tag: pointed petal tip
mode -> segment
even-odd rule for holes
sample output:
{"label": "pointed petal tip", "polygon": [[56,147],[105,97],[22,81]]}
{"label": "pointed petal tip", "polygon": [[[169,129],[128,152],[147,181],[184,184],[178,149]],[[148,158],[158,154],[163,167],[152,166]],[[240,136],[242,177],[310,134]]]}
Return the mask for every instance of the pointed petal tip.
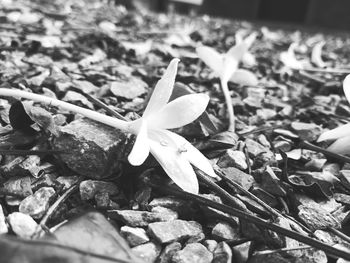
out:
{"label": "pointed petal tip", "polygon": [[346,98],[350,104],[350,74],[346,76],[343,82],[343,87],[344,93],[346,97]]}

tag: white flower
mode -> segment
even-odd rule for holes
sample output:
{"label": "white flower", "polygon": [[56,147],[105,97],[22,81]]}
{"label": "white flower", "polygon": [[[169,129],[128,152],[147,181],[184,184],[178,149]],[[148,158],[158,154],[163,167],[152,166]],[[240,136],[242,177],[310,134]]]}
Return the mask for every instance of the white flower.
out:
{"label": "white flower", "polygon": [[184,138],[172,132],[167,130],[180,127],[190,123],[199,117],[205,110],[209,101],[209,97],[204,94],[192,94],[183,96],[167,103],[171,95],[173,88],[177,69],[178,59],[173,59],[169,65],[164,75],[158,82],[142,117],[142,118],[130,123],[130,132],[138,134],[133,148],[128,158],[129,162],[133,165],[139,165],[143,163],[149,154],[150,151],[172,180],[185,191],[194,193],[198,193],[198,181],[191,164],[195,166],[206,173],[211,176],[216,177],[215,173],[206,157],[203,155]]}
{"label": "white flower", "polygon": [[[336,140],[334,143],[329,146],[327,150],[340,154],[350,154],[350,123],[343,125],[334,129],[325,132],[318,138],[318,142],[328,140]],[[350,75],[348,75],[344,80],[343,85],[343,89],[347,100],[350,102]]]}

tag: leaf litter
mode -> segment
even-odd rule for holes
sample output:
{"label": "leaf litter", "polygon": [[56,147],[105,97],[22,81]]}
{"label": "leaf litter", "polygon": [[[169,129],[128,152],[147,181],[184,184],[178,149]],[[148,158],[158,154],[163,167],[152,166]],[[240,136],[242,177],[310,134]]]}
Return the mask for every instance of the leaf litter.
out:
{"label": "leaf litter", "polygon": [[[349,44],[345,34],[324,35],[305,32],[267,28],[253,24],[198,16],[194,19],[179,16],[149,15],[128,11],[120,6],[101,2],[87,3],[76,0],[47,3],[8,0],[1,4],[1,13],[4,18],[0,35],[1,60],[0,65],[0,89],[23,90],[68,102],[89,109],[111,121],[103,125],[87,119],[54,103],[43,104],[17,97],[0,97],[1,131],[1,203],[0,224],[2,256],[9,262],[17,262],[19,257],[26,257],[29,262],[44,262],[47,257],[74,262],[155,262],[158,258],[166,262],[182,260],[188,255],[197,256],[204,262],[217,258],[219,253],[243,262],[307,261],[325,262],[340,258],[350,260],[348,235],[350,182],[347,134],[350,111],[348,103]],[[130,130],[120,130],[107,126],[116,122],[109,114],[129,121]],[[180,57],[177,75],[165,69],[173,57]],[[199,64],[196,49],[199,56],[210,68]],[[234,117],[227,118],[227,109],[234,110]],[[152,91],[159,79],[162,89]],[[230,209],[224,204],[239,207],[241,211]],[[171,239],[174,243],[168,244],[161,241]],[[86,211],[98,209],[102,214]],[[241,255],[249,249],[252,253]],[[207,256],[201,258],[198,251]]]}

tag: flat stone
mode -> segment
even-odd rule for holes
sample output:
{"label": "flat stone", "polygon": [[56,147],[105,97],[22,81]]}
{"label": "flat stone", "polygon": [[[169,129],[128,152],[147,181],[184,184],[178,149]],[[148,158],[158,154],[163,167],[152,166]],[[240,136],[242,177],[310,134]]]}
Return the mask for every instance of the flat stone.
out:
{"label": "flat stone", "polygon": [[217,246],[213,254],[213,258],[212,263],[231,263],[232,261],[232,251],[228,244],[225,242],[220,242]]}
{"label": "flat stone", "polygon": [[30,215],[32,217],[36,219],[40,219],[42,217],[49,207],[51,202],[55,195],[55,190],[51,187],[42,187],[34,193],[34,194],[27,197],[23,200],[21,202],[19,206],[19,212]]}
{"label": "flat stone", "polygon": [[145,243],[149,242],[149,238],[146,233],[146,231],[142,228],[138,228],[126,226],[122,226],[124,227],[121,227],[120,232],[126,239],[131,247],[137,246]]}
{"label": "flat stone", "polygon": [[8,227],[6,223],[5,217],[2,206],[0,204],[0,235],[3,234],[9,233],[8,232]]}
{"label": "flat stone", "polygon": [[110,195],[116,195],[120,192],[118,188],[114,183],[95,180],[85,180],[80,183],[79,187],[80,195],[82,200],[89,200],[94,198],[97,193],[106,193]]}
{"label": "flat stone", "polygon": [[194,221],[175,220],[167,222],[158,222],[152,223],[148,225],[148,230],[149,234],[158,240],[161,244],[168,243],[188,239],[197,235],[203,232],[200,224]]}
{"label": "flat stone", "polygon": [[195,263],[193,262],[200,263],[211,263],[213,258],[213,257],[212,253],[207,250],[206,247],[199,243],[192,243],[187,245],[186,244],[185,248],[175,253],[175,254],[172,259],[172,263]]}
{"label": "flat stone", "polygon": [[215,239],[220,241],[225,240],[236,240],[240,238],[241,237],[239,233],[240,232],[239,228],[234,228],[229,224],[225,222],[220,222],[216,224],[212,230],[212,235]]}
{"label": "flat stone", "polygon": [[67,125],[62,127],[60,135],[54,139],[52,145],[54,149],[66,152],[68,154],[60,154],[62,161],[66,163],[68,167],[80,175],[92,178],[98,178],[107,177],[113,173],[118,171],[120,163],[116,160],[122,159],[126,156],[125,152],[129,152],[125,143],[128,134],[117,129],[83,118],[71,122]]}
{"label": "flat stone", "polygon": [[140,79],[133,77],[128,79],[130,80],[127,82],[116,81],[112,82],[110,86],[110,90],[115,96],[120,97],[127,99],[133,99],[143,94],[147,91],[146,89],[148,86],[145,82]]}
{"label": "flat stone", "polygon": [[334,228],[339,229],[341,226],[340,222],[329,213],[325,210],[320,207],[316,207],[316,208],[308,206],[307,206],[302,205],[298,206],[299,211],[298,215],[301,220],[306,224],[311,231],[320,230],[324,230],[330,227]]}
{"label": "flat stone", "polygon": [[299,136],[301,140],[309,141],[311,142],[317,140],[320,135],[322,131],[321,127],[313,123],[293,122],[292,122],[291,126]]}
{"label": "flat stone", "polygon": [[241,170],[246,170],[248,167],[246,160],[246,157],[244,153],[240,151],[236,151],[234,150],[228,149],[223,156],[221,156],[217,163],[217,165],[221,168],[231,167],[235,167]]}
{"label": "flat stone", "polygon": [[172,210],[176,210],[176,208],[181,208],[186,205],[186,202],[180,199],[177,199],[173,197],[162,197],[158,198],[154,198],[149,204],[150,207],[155,207],[159,206],[174,209]]}
{"label": "flat stone", "polygon": [[249,154],[251,158],[257,157],[258,155],[266,152],[270,152],[270,150],[259,143],[249,138],[248,137],[245,141],[246,146]]}
{"label": "flat stone", "polygon": [[20,212],[15,212],[8,215],[7,220],[13,232],[18,236],[24,238],[30,238],[36,231],[38,225],[34,220],[33,218],[26,214],[24,214]]}
{"label": "flat stone", "polygon": [[144,260],[145,263],[152,263],[156,262],[156,260],[161,251],[161,247],[154,243],[150,242],[145,244],[144,244],[131,248],[132,252],[138,257]]}
{"label": "flat stone", "polygon": [[19,177],[11,178],[4,183],[3,186],[4,190],[9,193],[11,193],[21,197],[26,197],[33,194],[33,192],[31,186],[31,180],[29,176],[24,176],[26,177]]}
{"label": "flat stone", "polygon": [[123,221],[123,222],[129,226],[136,227],[145,227],[149,225],[151,223],[156,222],[171,221],[177,219],[177,214],[165,214],[154,212],[143,211],[127,210],[110,210],[108,213],[109,216]]}
{"label": "flat stone", "polygon": [[97,192],[94,197],[95,199],[97,209],[98,208],[105,208],[109,207],[111,202],[109,193],[105,192]]}
{"label": "flat stone", "polygon": [[181,250],[182,245],[178,242],[175,242],[168,244],[163,250],[158,258],[158,262],[161,263],[170,263],[172,262],[172,258],[174,254],[180,250]]}
{"label": "flat stone", "polygon": [[227,177],[228,178],[237,183],[241,186],[246,190],[248,190],[252,187],[255,182],[255,181],[254,177],[234,167],[229,167],[225,168],[222,168],[222,170]]}

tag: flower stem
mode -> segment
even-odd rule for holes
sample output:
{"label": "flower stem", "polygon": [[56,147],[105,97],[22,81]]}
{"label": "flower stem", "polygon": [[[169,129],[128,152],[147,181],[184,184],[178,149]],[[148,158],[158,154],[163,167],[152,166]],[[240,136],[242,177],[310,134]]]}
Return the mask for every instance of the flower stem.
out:
{"label": "flower stem", "polygon": [[221,80],[220,79],[221,85],[227,106],[227,110],[229,117],[229,126],[228,130],[234,132],[235,130],[235,120],[234,111],[232,103],[232,100],[229,91],[227,81]]}
{"label": "flower stem", "polygon": [[0,88],[0,96],[11,97],[19,97],[43,103],[47,105],[58,107],[70,111],[80,114],[88,118],[107,125],[125,131],[130,132],[129,123],[123,120],[121,120],[102,114],[92,110],[87,109],[56,99],[45,96],[32,93],[15,89]]}

